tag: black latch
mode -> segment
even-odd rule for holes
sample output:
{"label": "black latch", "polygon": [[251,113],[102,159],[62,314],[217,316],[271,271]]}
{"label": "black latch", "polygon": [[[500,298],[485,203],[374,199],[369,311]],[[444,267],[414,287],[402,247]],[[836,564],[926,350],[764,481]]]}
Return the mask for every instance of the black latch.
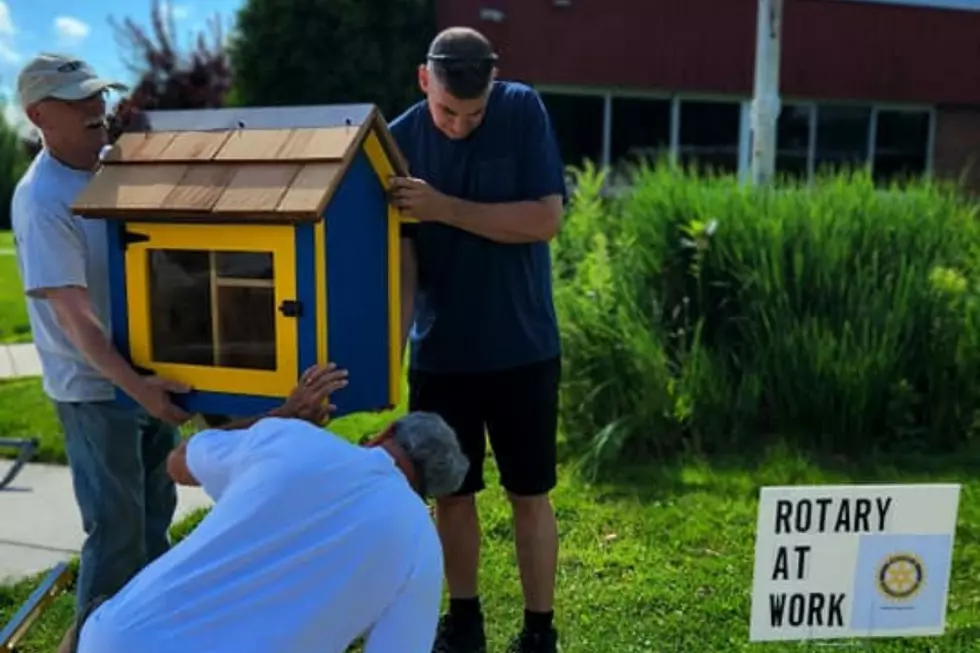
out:
{"label": "black latch", "polygon": [[294,300],[284,300],[279,307],[279,311],[286,317],[300,317],[302,314],[302,303]]}
{"label": "black latch", "polygon": [[125,229],[125,227],[122,227],[121,241],[124,248],[133,243],[146,242],[150,240],[150,236],[146,234],[133,232]]}

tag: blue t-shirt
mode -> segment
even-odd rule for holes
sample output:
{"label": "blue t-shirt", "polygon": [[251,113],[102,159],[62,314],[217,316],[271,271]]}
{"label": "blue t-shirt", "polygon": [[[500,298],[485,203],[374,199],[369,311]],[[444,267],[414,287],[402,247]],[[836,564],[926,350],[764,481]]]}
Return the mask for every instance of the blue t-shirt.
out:
{"label": "blue t-shirt", "polygon": [[[418,263],[418,277],[413,328],[410,333],[412,369],[441,372],[481,372],[511,368],[556,357],[560,352],[559,334],[552,296],[551,261],[549,243],[503,244],[441,223],[421,222],[404,231],[415,240]],[[420,178],[444,194],[474,202],[493,203],[535,200],[551,195],[566,197],[563,164],[547,112],[537,92],[523,84],[497,81],[493,85],[481,125],[465,139],[453,141],[434,126],[426,101],[421,101],[392,122],[390,128],[409,165],[411,175]]]}

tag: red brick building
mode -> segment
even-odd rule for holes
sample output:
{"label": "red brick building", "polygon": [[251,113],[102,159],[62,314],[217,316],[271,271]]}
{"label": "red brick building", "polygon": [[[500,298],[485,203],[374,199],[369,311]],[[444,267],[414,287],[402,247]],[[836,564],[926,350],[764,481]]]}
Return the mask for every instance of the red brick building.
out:
{"label": "red brick building", "polygon": [[[733,171],[748,172],[750,108],[753,85],[758,0],[436,0],[439,25],[472,25],[494,41],[503,77],[525,81],[539,90],[548,106],[568,164],[588,158],[608,165],[638,153],[672,153],[682,161],[700,160]],[[877,179],[886,180],[904,172],[970,177],[972,186],[980,188],[980,0],[784,0],[781,70],[782,111],[778,132],[777,171],[809,176],[821,165],[844,162],[870,163]]]}

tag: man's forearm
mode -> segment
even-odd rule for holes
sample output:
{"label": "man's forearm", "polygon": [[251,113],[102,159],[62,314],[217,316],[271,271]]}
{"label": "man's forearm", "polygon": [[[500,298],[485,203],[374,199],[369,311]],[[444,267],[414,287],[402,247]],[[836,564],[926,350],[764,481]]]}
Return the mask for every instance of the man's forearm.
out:
{"label": "man's forearm", "polygon": [[557,234],[560,224],[560,215],[551,203],[545,200],[486,204],[453,198],[450,203],[451,209],[442,221],[452,226],[498,242],[514,244],[544,241],[549,241]]}
{"label": "man's forearm", "polygon": [[136,371],[120,354],[94,317],[84,314],[68,314],[58,313],[59,321],[68,338],[83,355],[89,363],[104,376],[135,399],[139,394],[142,386],[142,378]]}

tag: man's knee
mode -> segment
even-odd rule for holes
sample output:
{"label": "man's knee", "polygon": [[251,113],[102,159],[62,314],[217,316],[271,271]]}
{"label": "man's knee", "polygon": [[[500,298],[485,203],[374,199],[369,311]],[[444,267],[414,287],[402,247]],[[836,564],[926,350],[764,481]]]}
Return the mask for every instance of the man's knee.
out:
{"label": "man's knee", "polygon": [[509,501],[515,514],[533,516],[540,514],[547,514],[553,510],[550,496],[547,492],[538,494],[528,495],[515,494],[508,491],[507,496]]}
{"label": "man's knee", "polygon": [[100,547],[109,552],[121,553],[142,538],[145,519],[145,510],[142,484],[128,483],[123,479],[106,478],[94,487],[87,488],[85,494],[78,496],[84,530],[89,536],[98,540]]}
{"label": "man's knee", "polygon": [[105,519],[96,525],[90,534],[90,544],[85,549],[82,561],[88,566],[87,570],[94,583],[93,593],[111,595],[123,587],[147,562],[145,541],[142,528],[121,524],[113,524],[111,519]]}
{"label": "man's knee", "polygon": [[82,553],[82,563],[85,567],[85,574],[91,584],[87,589],[87,593],[111,595],[123,587],[147,562],[144,507],[141,500],[142,488],[137,488],[118,483],[106,483],[99,494],[86,501],[80,500],[82,506],[83,528],[87,536]]}

